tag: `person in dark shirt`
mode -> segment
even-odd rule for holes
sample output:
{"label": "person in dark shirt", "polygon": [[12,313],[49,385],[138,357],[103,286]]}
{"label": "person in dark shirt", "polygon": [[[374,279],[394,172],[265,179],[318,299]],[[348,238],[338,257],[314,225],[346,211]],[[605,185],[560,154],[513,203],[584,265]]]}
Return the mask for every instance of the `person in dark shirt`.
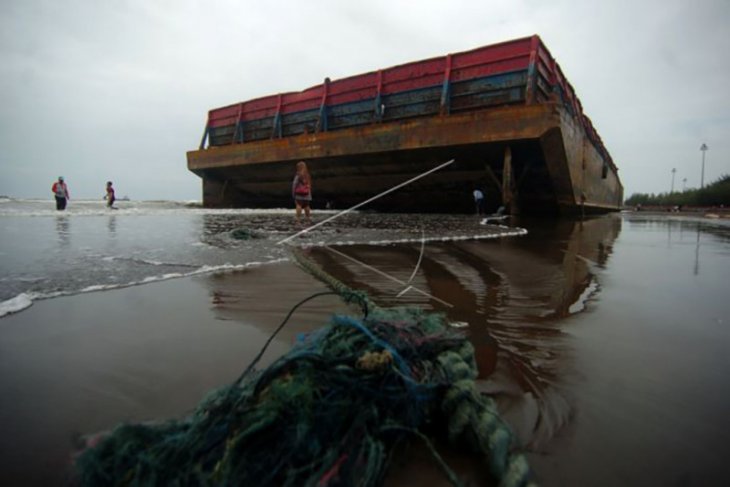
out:
{"label": "person in dark shirt", "polygon": [[107,207],[110,208],[114,208],[113,205],[115,201],[115,191],[112,185],[113,183],[109,180],[106,185],[106,193],[105,198],[107,201]]}

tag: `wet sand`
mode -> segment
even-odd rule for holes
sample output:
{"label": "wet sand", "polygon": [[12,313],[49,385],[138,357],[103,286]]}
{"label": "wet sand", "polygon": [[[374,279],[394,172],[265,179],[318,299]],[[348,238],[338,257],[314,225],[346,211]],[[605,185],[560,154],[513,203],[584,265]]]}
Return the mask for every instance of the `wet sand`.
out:
{"label": "wet sand", "polygon": [[[616,216],[587,222],[525,223],[529,236],[509,239],[428,244],[421,259],[419,244],[343,247],[335,250],[314,249],[308,254],[328,272],[349,285],[368,291],[384,305],[413,304],[443,312],[463,325],[477,351],[481,389],[493,395],[525,449],[540,485],[724,485],[726,452],[730,443],[730,395],[725,386],[730,363],[730,305],[726,283],[730,270],[730,227],[707,226],[699,221],[640,215]],[[103,431],[125,420],[179,417],[189,412],[207,392],[236,378],[296,302],[326,287],[289,262],[232,273],[188,278],[105,292],[41,301],[26,311],[0,320],[0,479],[2,485],[57,485],[63,481],[73,434]],[[333,295],[306,304],[272,345],[262,365],[286,351],[297,333],[321,326],[333,311],[350,311]],[[448,485],[422,449],[416,448],[396,460],[389,485]],[[447,457],[459,471],[475,480],[473,459],[447,452]],[[362,268],[359,260],[396,279]],[[427,294],[404,288],[406,281]]]}
{"label": "wet sand", "polygon": [[[0,387],[5,393],[0,403],[0,486],[35,486],[62,485],[68,482],[75,444],[80,436],[108,430],[121,423],[184,417],[193,410],[207,393],[234,380],[248,365],[295,304],[315,293],[330,291],[324,285],[291,262],[252,268],[246,271],[171,280],[147,285],[41,301],[24,312],[0,320]],[[332,313],[359,314],[359,309],[345,306],[336,295],[318,297],[300,307],[270,346],[258,365],[264,367],[288,350],[298,335],[325,325]],[[395,456],[386,486],[426,485],[447,487],[451,485],[422,443],[417,441]],[[479,458],[462,454],[440,445],[441,454],[466,482],[481,484],[487,473]]]}
{"label": "wet sand", "polygon": [[[479,242],[471,241],[428,245],[421,257],[417,245],[376,249],[366,246],[314,250],[312,256],[333,275],[389,304],[410,303],[443,312],[454,321],[463,323],[476,350],[481,389],[494,397],[527,454],[540,486],[686,485],[724,485],[725,467],[724,457],[730,443],[730,397],[724,376],[730,368],[730,339],[727,276],[730,272],[730,225],[677,216],[615,215],[583,222],[523,222],[531,233],[523,238]],[[404,292],[403,283],[419,264],[419,272],[411,284],[428,293]],[[372,271],[369,266],[388,273],[389,278]]]}
{"label": "wet sand", "polygon": [[[190,412],[209,391],[231,382],[244,370],[294,304],[313,293],[327,290],[322,284],[290,263],[253,268],[245,272],[171,280],[147,285],[40,301],[24,312],[0,319],[0,460],[0,486],[63,485],[74,435],[93,433],[111,428],[121,422],[180,417]],[[348,311],[336,296],[323,296],[307,303],[295,314],[260,362],[263,366],[288,350],[296,334],[324,325],[333,310]]]}

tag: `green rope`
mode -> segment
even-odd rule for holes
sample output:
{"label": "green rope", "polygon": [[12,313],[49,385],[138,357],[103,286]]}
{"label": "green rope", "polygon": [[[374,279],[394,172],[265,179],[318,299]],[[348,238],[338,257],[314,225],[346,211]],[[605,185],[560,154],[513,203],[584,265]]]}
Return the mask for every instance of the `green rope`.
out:
{"label": "green rope", "polygon": [[[262,348],[242,374],[233,383],[240,383],[251,371],[260,360],[269,346],[276,336],[286,324],[297,309],[307,302],[318,297],[328,295],[336,295],[341,296],[341,294],[336,292],[318,292],[303,299],[292,307],[286,317],[269,337]],[[352,293],[350,300],[345,299],[347,303],[359,299],[363,310],[364,317],[367,317],[368,309],[367,301],[363,300],[358,294]]]}
{"label": "green rope", "polygon": [[[448,419],[449,437],[452,443],[458,444],[460,439],[471,440],[476,436],[477,441],[471,445],[475,451],[487,455],[491,471],[496,478],[500,480],[500,486],[505,487],[534,485],[530,481],[531,474],[528,463],[524,456],[513,452],[513,436],[509,427],[501,418],[492,399],[479,393],[476,389],[474,382],[478,375],[473,346],[466,340],[457,351],[448,351],[438,356],[438,361],[452,383],[444,398],[442,409]],[[295,247],[291,251],[295,262],[312,275],[339,293],[353,293],[354,291],[325,271],[311,259],[307,258],[301,250]],[[430,451],[439,464],[442,460],[431,446]],[[369,307],[375,310],[381,310],[375,303],[370,302]]]}
{"label": "green rope", "polygon": [[461,334],[448,327],[442,315],[408,308],[385,309],[377,307],[364,293],[354,292],[302,258],[298,263],[313,271],[348,301],[362,306],[363,318],[333,315],[331,324],[300,339],[292,350],[261,371],[251,373],[270,343],[301,305],[328,292],[313,294],[295,305],[236,382],[209,394],[189,417],[175,421],[120,425],[97,445],[84,450],[76,460],[79,485],[143,486],[164,485],[236,485],[333,487],[337,485],[381,486],[394,448],[413,435],[423,441],[453,486],[461,483],[421,430],[441,426],[452,444],[467,444],[475,452],[485,455],[493,477],[504,487],[527,486],[531,475],[525,458],[513,451],[512,434],[498,415],[492,400],[478,393],[473,382],[477,373],[473,347]]}
{"label": "green rope", "polygon": [[438,452],[429,438],[419,431],[411,428],[405,428],[401,426],[387,426],[383,428],[384,431],[391,430],[396,430],[408,432],[410,434],[415,436],[423,441],[434,459],[435,459],[438,465],[451,483],[456,487],[462,487],[463,485],[454,472]]}
{"label": "green rope", "polygon": [[339,295],[348,303],[355,301],[363,303],[370,309],[377,308],[377,306],[368,296],[366,292],[358,291],[352,289],[326,272],[311,259],[307,258],[299,247],[289,247],[289,251],[294,261],[298,265],[311,275],[322,282]]}

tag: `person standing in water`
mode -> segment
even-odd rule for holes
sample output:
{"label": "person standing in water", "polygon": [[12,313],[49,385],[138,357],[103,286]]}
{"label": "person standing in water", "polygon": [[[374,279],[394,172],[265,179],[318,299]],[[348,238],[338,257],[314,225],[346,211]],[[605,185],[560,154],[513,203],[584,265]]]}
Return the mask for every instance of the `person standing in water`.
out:
{"label": "person standing in water", "polygon": [[66,184],[63,177],[59,176],[58,180],[52,185],[52,191],[55,197],[57,211],[65,210],[67,202],[70,198],[67,185]]}
{"label": "person standing in water", "polygon": [[112,204],[115,202],[115,191],[112,185],[113,184],[110,180],[106,184],[106,193],[105,198],[107,201],[107,207],[111,209],[115,209]]}
{"label": "person standing in water", "polygon": [[473,192],[473,197],[475,202],[476,212],[477,215],[482,215],[484,212],[484,195],[480,189],[475,188]]}
{"label": "person standing in water", "polygon": [[311,186],[311,177],[304,161],[299,161],[296,165],[296,173],[292,185],[292,196],[295,202],[296,208],[296,218],[299,220],[303,209],[307,219],[310,219],[310,204],[312,199]]}

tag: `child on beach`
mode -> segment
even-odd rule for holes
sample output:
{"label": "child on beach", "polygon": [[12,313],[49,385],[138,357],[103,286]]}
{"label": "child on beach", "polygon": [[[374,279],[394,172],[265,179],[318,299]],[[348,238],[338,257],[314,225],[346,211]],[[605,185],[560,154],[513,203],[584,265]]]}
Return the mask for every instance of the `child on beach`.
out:
{"label": "child on beach", "polygon": [[295,202],[296,208],[296,217],[299,221],[303,208],[306,218],[310,219],[310,204],[312,199],[311,190],[311,177],[304,161],[299,161],[296,166],[296,173],[292,185],[292,196]]}

